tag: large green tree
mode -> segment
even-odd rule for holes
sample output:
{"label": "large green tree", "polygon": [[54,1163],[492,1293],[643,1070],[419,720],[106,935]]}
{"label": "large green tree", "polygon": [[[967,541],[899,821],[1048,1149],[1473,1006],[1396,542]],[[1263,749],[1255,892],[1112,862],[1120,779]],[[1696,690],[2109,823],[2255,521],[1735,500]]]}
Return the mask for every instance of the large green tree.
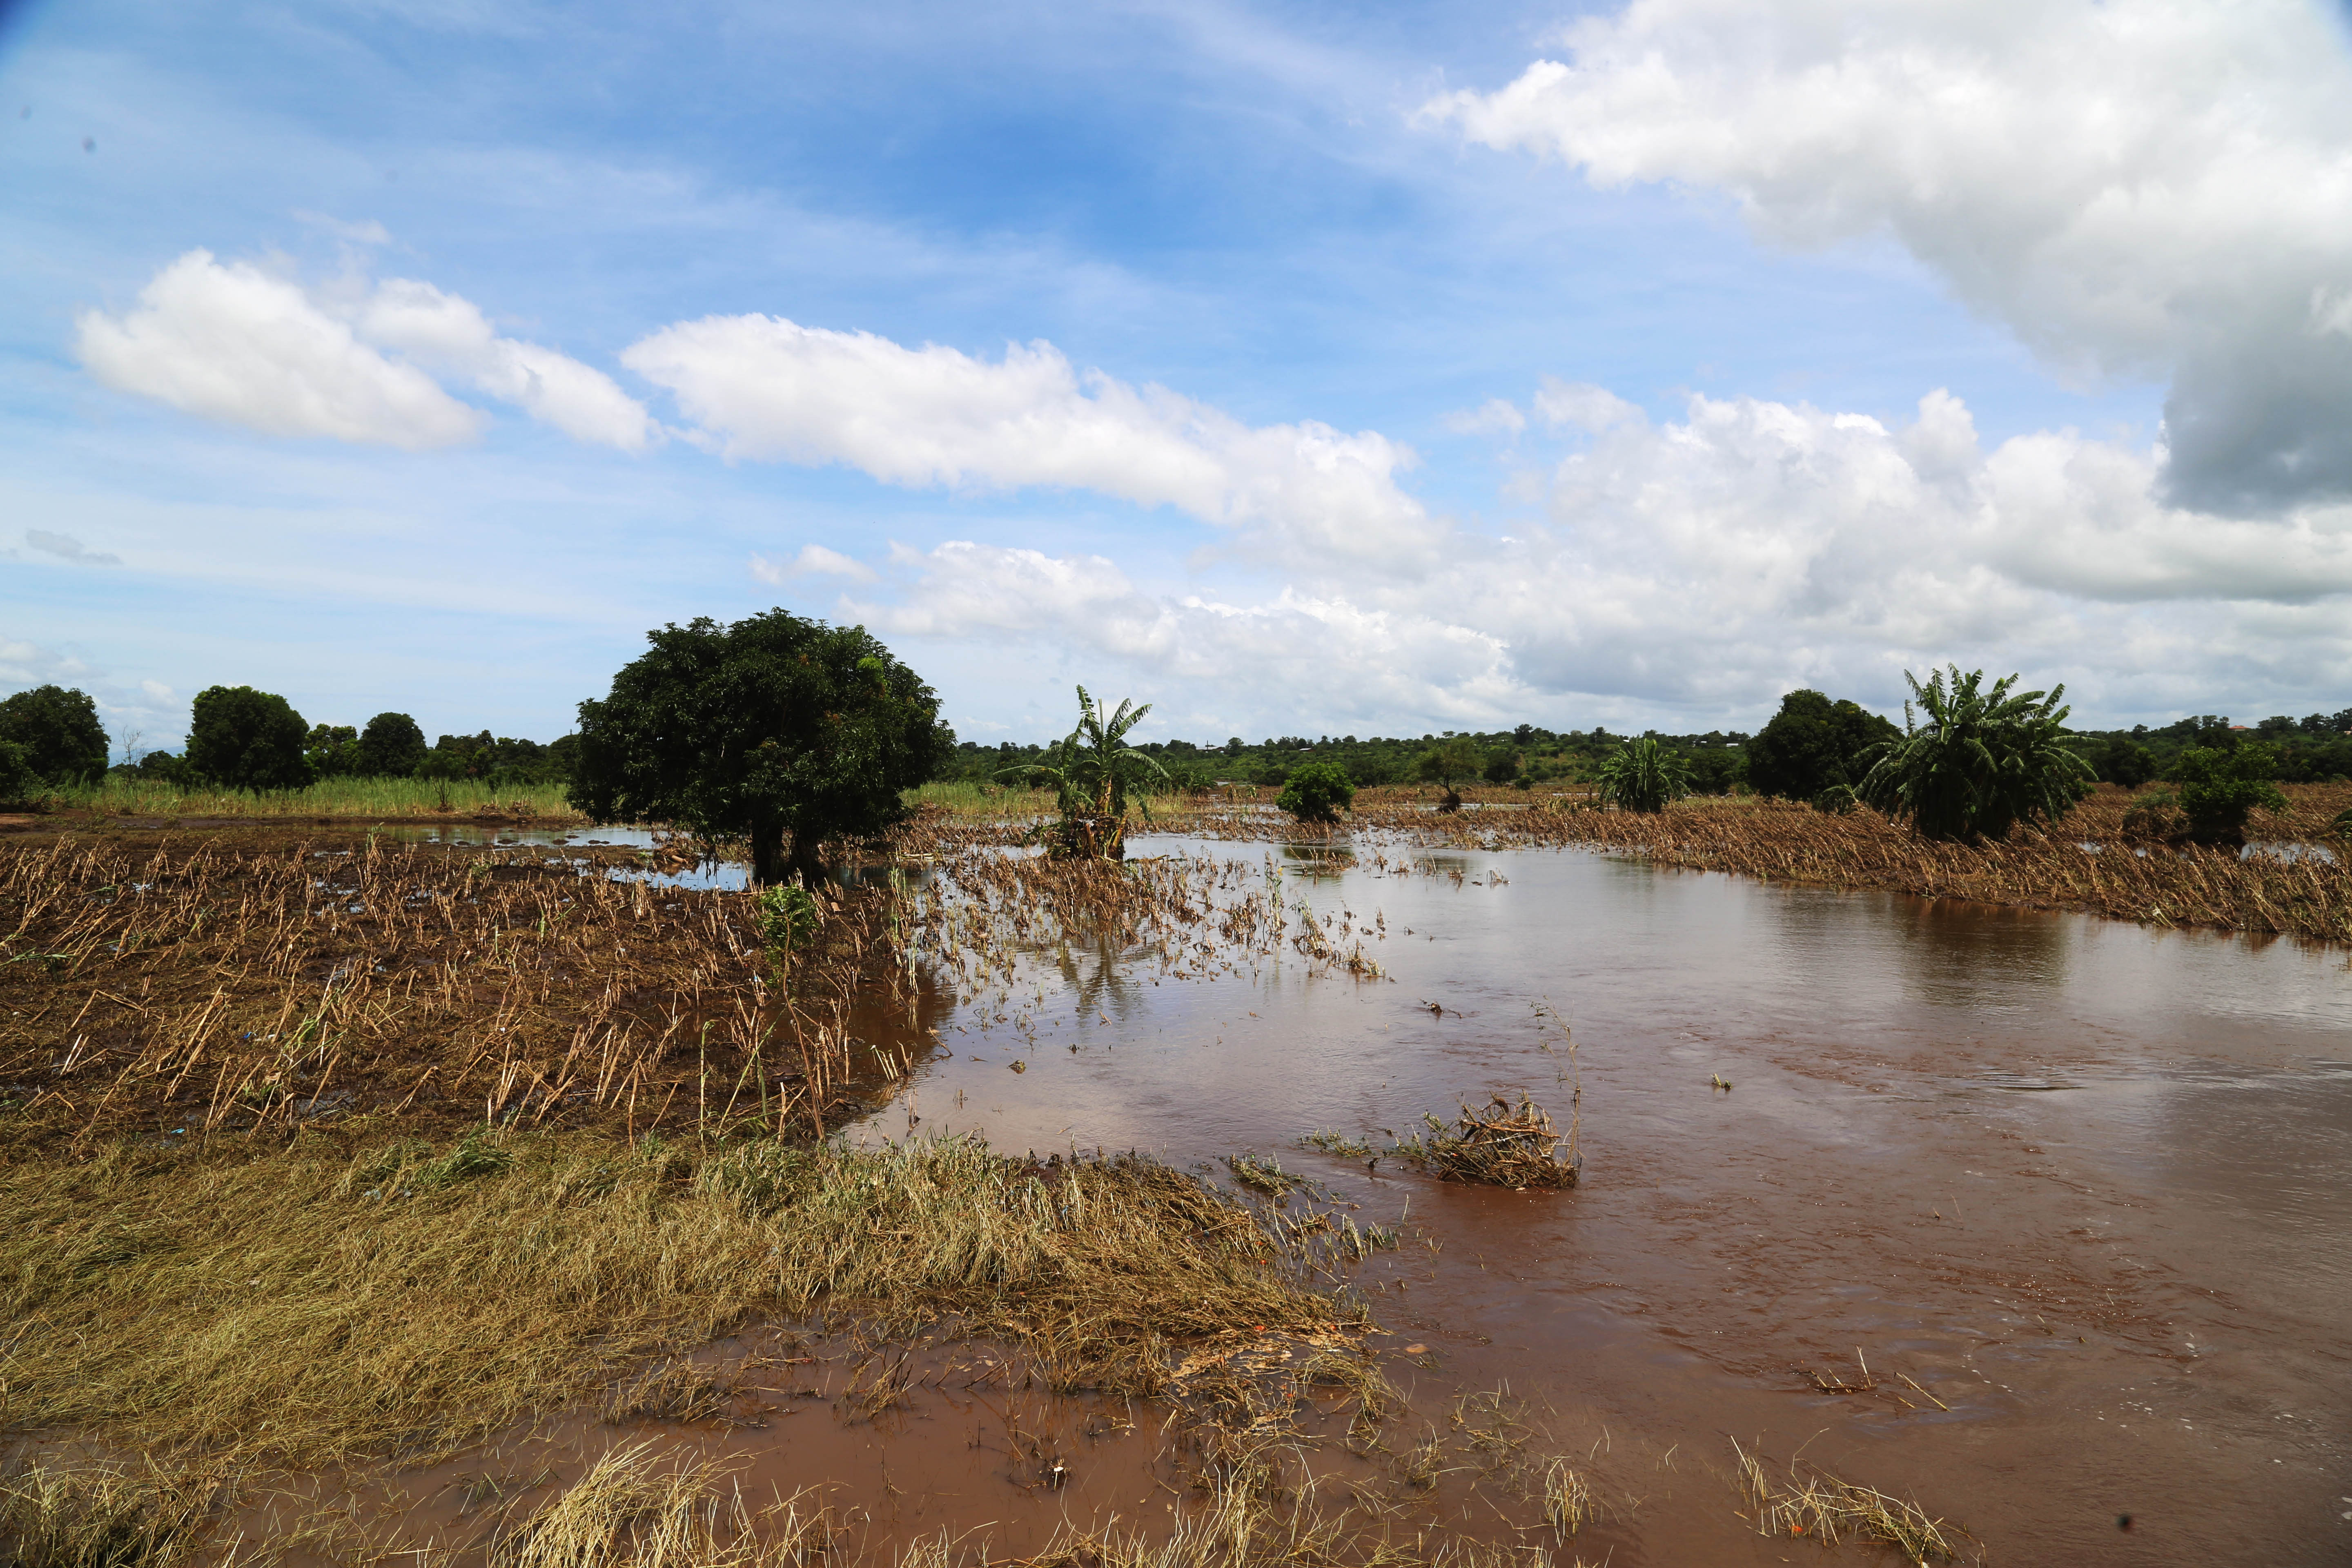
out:
{"label": "large green tree", "polygon": [[828,841],[875,836],[904,817],[901,792],[934,777],[953,752],[953,734],[939,720],[937,693],[861,627],[836,627],[777,609],[727,625],[705,618],[648,633],[651,649],[619,671],[605,700],[583,701],[570,798],[596,822],[666,822],[705,835],[741,835],[751,843],[755,880],[764,884],[822,879],[821,846]]}
{"label": "large green tree", "polygon": [[11,742],[22,752],[22,765],[40,780],[55,784],[78,782],[105,773],[110,745],[91,698],[79,690],[48,684],[13,694],[0,701],[0,741]]}
{"label": "large green tree", "polygon": [[1747,783],[1759,794],[1810,802],[1836,785],[1857,786],[1866,770],[1861,753],[1875,744],[1901,738],[1893,723],[1849,700],[1832,700],[1818,690],[1801,689],[1787,693],[1778,712],[1747,746]]}
{"label": "large green tree", "polygon": [[415,719],[404,713],[386,711],[373,717],[360,733],[358,742],[361,771],[373,777],[404,777],[414,774],[425,761],[427,749],[423,731]]}
{"label": "large green tree", "polygon": [[1923,837],[1967,842],[2002,838],[2019,820],[2054,823],[2071,810],[2095,775],[2092,764],[2065,746],[2063,690],[2014,692],[2015,674],[1985,686],[1982,670],[1961,673],[1955,665],[1923,684],[1906,672],[1914,695],[1906,704],[1906,732],[1871,750],[1870,767],[1856,794],[1895,820],[1907,819]]}
{"label": "large green tree", "polygon": [[300,788],[311,781],[311,770],[304,753],[310,728],[284,697],[247,687],[214,686],[199,693],[194,700],[184,762],[192,774],[226,787],[257,790]]}

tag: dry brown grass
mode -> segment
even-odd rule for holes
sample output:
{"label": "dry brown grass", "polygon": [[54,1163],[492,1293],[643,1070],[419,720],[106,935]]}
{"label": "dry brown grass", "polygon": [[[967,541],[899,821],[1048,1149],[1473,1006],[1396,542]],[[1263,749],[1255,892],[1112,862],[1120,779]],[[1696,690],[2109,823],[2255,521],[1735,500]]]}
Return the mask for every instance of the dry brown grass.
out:
{"label": "dry brown grass", "polygon": [[0,1170],[0,1432],[85,1427],[142,1444],[316,1462],[394,1445],[442,1452],[760,1319],[857,1322],[879,1336],[905,1336],[952,1319],[959,1332],[1011,1341],[1056,1385],[1151,1394],[1167,1385],[1175,1344],[1245,1330],[1350,1336],[1366,1325],[1360,1309],[1307,1284],[1300,1265],[1241,1208],[1189,1176],[1139,1157],[1031,1163],[960,1139],[863,1150],[757,1142],[698,1150],[580,1134],[505,1132],[438,1152],[415,1142],[347,1149],[313,1133],[283,1149],[224,1139],[205,1154],[115,1146],[93,1160],[26,1159]]}
{"label": "dry brown grass", "polygon": [[1826,1473],[1816,1467],[1790,1465],[1776,1481],[1759,1456],[1748,1453],[1734,1440],[1741,1488],[1759,1534],[1808,1538],[1824,1546],[1849,1540],[1895,1548],[1915,1563],[1955,1560],[1960,1552],[1950,1535],[1962,1533],[1941,1519],[1930,1517],[1916,1504]]}
{"label": "dry brown grass", "polygon": [[74,1467],[35,1461],[22,1466],[0,1482],[0,1557],[13,1568],[168,1568],[190,1559],[220,1483],[216,1475],[206,1471],[166,1468],[149,1461],[136,1468],[118,1463]]}
{"label": "dry brown grass", "polygon": [[1516,1188],[1568,1188],[1577,1184],[1581,1163],[1572,1144],[1565,1160],[1559,1153],[1564,1140],[1547,1113],[1523,1092],[1516,1105],[1499,1095],[1475,1111],[1465,1104],[1457,1122],[1450,1128],[1433,1114],[1424,1115],[1425,1131],[1399,1142],[1391,1152],[1445,1180]]}

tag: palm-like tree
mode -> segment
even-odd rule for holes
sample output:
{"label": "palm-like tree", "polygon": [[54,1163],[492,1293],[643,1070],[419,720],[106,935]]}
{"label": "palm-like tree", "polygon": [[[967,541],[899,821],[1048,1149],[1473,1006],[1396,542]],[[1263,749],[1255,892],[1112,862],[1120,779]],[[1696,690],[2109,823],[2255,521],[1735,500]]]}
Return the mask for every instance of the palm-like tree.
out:
{"label": "palm-like tree", "polygon": [[2087,762],[2063,745],[2069,709],[2060,706],[2064,688],[2014,693],[2015,674],[1985,687],[1981,670],[1962,674],[1954,664],[1923,685],[1906,671],[1914,697],[1906,703],[1906,734],[1868,749],[1860,759],[1872,764],[1858,792],[1863,800],[1895,819],[1907,819],[1923,837],[1967,842],[2001,838],[2019,820],[2057,823],[2084,794],[2095,772]]}
{"label": "palm-like tree", "polygon": [[1602,801],[1642,814],[1662,812],[1670,801],[1689,794],[1689,767],[1681,754],[1668,750],[1654,736],[1633,740],[1602,760],[1594,772]]}
{"label": "palm-like tree", "polygon": [[1068,854],[1113,859],[1123,858],[1129,798],[1154,779],[1165,783],[1170,775],[1155,757],[1126,742],[1127,736],[1152,707],[1124,699],[1115,711],[1107,710],[1079,686],[1079,719],[1072,732],[1047,751],[1047,761],[1005,769],[1000,775],[1055,788],[1060,821],[1055,831],[1060,851]]}

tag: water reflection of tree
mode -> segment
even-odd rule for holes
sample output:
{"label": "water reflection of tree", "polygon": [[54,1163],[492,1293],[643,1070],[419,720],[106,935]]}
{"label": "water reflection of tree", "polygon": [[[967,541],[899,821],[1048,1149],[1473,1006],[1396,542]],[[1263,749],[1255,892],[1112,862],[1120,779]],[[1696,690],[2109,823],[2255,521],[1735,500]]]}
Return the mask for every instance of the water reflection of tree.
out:
{"label": "water reflection of tree", "polygon": [[1129,953],[1144,950],[1122,948],[1109,933],[1097,933],[1089,942],[1066,942],[1056,954],[1056,966],[1080,1013],[1092,1012],[1129,1019],[1141,1005],[1140,986],[1124,969]]}
{"label": "water reflection of tree", "polygon": [[1906,986],[1923,1001],[1938,1005],[1980,1005],[2000,1001],[2003,993],[2020,993],[2046,1000],[2066,990],[2079,916],[1971,904],[1958,900],[1897,897],[1890,899]]}
{"label": "water reflection of tree", "polygon": [[1327,843],[1286,843],[1280,846],[1280,854],[1286,869],[1318,879],[1339,876],[1356,864],[1353,847],[1343,841],[1334,840]]}

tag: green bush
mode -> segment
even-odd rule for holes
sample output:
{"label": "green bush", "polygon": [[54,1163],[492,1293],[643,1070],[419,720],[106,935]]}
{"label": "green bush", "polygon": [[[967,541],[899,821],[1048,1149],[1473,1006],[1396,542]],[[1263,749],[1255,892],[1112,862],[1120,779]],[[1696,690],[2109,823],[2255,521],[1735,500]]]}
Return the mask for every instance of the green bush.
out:
{"label": "green bush", "polygon": [[230,788],[260,790],[301,788],[312,782],[310,767],[304,752],[310,731],[302,718],[283,697],[246,687],[212,687],[199,693],[194,701],[192,721],[184,760],[189,770],[198,776]]}
{"label": "green bush", "polygon": [[1356,788],[1345,770],[1335,763],[1308,763],[1294,771],[1276,801],[1277,807],[1290,814],[1300,822],[1336,823],[1338,813],[1351,806]]}
{"label": "green bush", "polygon": [[2064,688],[2012,694],[2015,674],[1984,687],[1982,670],[1961,674],[1955,664],[1923,685],[1906,672],[1925,722],[1915,722],[1914,702],[1906,702],[1906,733],[1870,749],[1870,768],[1858,791],[1860,798],[1929,838],[1966,842],[2002,838],[2018,820],[2058,822],[2085,793],[2092,765],[2064,746],[2066,709],[2059,705]]}
{"label": "green bush", "polygon": [[1627,810],[1650,814],[1663,811],[1668,803],[1690,793],[1688,765],[1681,754],[1667,749],[1657,739],[1646,737],[1630,742],[1602,760],[1594,773],[1602,801]]}
{"label": "green bush", "polygon": [[1862,757],[1870,748],[1899,738],[1900,732],[1886,720],[1849,700],[1833,701],[1817,690],[1802,689],[1785,695],[1779,711],[1746,747],[1746,782],[1759,794],[1794,800],[1811,800],[1833,784],[1857,784],[1867,766]]}
{"label": "green bush", "polygon": [[2126,789],[2137,789],[2157,776],[2160,767],[2156,755],[2147,748],[2123,737],[2109,737],[2089,752],[2088,759],[2100,779]]}
{"label": "green bush", "polygon": [[2289,803],[2273,782],[2279,769],[2276,750],[2266,742],[2248,742],[2230,750],[2195,746],[2180,752],[2167,774],[2177,785],[2178,806],[2187,820],[2187,836],[2191,841],[2209,844],[2242,843],[2248,816],[2258,806],[2276,814],[2287,811]]}
{"label": "green bush", "polygon": [[76,784],[98,778],[107,771],[109,741],[97,717],[94,701],[84,692],[50,684],[18,692],[0,700],[0,740],[12,743],[21,751],[23,763],[41,781],[53,784]]}

